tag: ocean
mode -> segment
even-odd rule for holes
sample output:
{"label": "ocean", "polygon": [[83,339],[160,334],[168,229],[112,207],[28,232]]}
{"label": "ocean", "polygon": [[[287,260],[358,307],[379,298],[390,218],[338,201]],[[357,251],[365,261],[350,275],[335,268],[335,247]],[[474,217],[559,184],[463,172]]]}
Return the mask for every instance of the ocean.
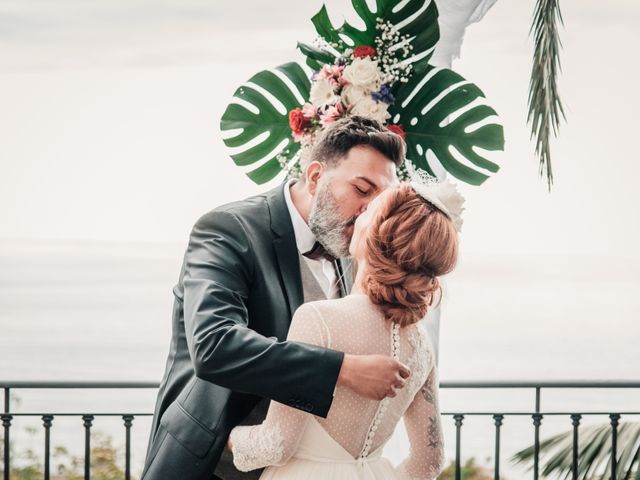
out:
{"label": "ocean", "polygon": [[[447,293],[442,309],[439,344],[440,382],[455,380],[640,380],[640,325],[640,265],[634,260],[614,257],[605,259],[576,256],[538,257],[529,254],[487,255],[464,253],[457,270],[446,279]],[[185,244],[2,241],[0,245],[0,380],[160,381],[170,341],[172,288],[177,280]],[[96,390],[14,390],[11,409],[18,412],[153,412],[155,390],[114,391]],[[455,425],[450,413],[480,411],[502,412],[534,410],[534,390],[440,389],[447,459],[455,459]],[[542,391],[542,411],[640,411],[640,390],[608,389],[559,389]],[[463,422],[461,446],[463,463],[470,456],[489,468],[493,467],[494,427],[491,416],[467,416]],[[531,474],[507,461],[513,453],[534,443],[531,418],[506,416],[502,431],[501,471],[504,479],[530,478]],[[44,436],[40,418],[15,417],[10,435],[18,452],[31,447],[37,456],[43,453]],[[53,421],[52,445],[64,445],[72,452],[82,456],[84,433],[80,417],[58,417]],[[137,476],[141,471],[148,437],[150,418],[135,418],[132,433],[132,471]],[[111,435],[117,448],[124,449],[124,428],[119,417],[98,417],[94,422],[94,435]],[[400,424],[384,453],[396,464],[409,452],[406,435]],[[542,438],[571,428],[569,417],[545,417],[541,429]],[[584,416],[583,425],[608,421],[608,417]],[[623,416],[622,421],[638,421],[638,417]]]}

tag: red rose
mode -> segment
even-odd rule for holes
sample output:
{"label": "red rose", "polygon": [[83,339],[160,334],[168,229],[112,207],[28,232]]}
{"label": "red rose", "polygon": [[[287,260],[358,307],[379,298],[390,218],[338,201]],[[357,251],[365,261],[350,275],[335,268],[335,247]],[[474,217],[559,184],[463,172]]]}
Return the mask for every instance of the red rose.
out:
{"label": "red rose", "polygon": [[359,58],[371,57],[372,58],[376,55],[376,51],[373,47],[367,46],[357,46],[353,51],[353,53],[354,57]]}
{"label": "red rose", "polygon": [[398,135],[404,140],[406,141],[406,134],[403,129],[401,125],[392,124],[392,125],[387,126],[387,129],[394,133]]}
{"label": "red rose", "polygon": [[304,133],[305,130],[311,126],[311,120],[305,116],[303,112],[300,108],[296,108],[289,112],[289,124],[294,134],[298,135]]}

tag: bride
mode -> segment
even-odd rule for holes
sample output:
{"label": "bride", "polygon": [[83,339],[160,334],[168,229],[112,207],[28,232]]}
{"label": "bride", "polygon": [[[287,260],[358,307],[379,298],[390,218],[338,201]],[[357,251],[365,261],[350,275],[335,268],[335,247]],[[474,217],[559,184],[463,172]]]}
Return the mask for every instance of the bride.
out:
{"label": "bride", "polygon": [[[438,197],[438,187],[411,182],[403,182],[379,194],[357,220],[349,250],[358,266],[353,292],[343,298],[312,302],[302,305],[294,315],[287,339],[314,344],[354,354],[388,354],[409,366],[411,375],[395,396],[376,401],[359,396],[349,389],[338,386],[328,416],[323,418],[271,401],[266,419],[261,425],[235,427],[231,432],[228,445],[231,449],[235,466],[242,472],[265,467],[260,480],[283,479],[435,479],[444,467],[443,439],[438,400],[438,375],[433,347],[425,329],[418,323],[441,292],[438,277],[452,271],[457,260],[458,240],[454,217]],[[397,468],[380,453],[403,417],[410,443],[410,452]]]}

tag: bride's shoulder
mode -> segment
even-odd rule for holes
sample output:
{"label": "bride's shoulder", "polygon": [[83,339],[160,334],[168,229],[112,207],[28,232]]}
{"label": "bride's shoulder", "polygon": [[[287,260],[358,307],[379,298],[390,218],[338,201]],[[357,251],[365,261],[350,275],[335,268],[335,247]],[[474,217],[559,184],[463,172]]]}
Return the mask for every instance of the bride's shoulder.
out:
{"label": "bride's shoulder", "polygon": [[407,361],[407,364],[412,372],[410,379],[412,386],[410,390],[417,389],[426,381],[429,372],[435,363],[435,354],[432,341],[427,331],[422,322],[418,322],[409,326],[408,337],[409,342],[412,346],[412,351]]}
{"label": "bride's shoulder", "polygon": [[336,300],[328,299],[324,300],[311,301],[301,304],[295,312],[294,316],[294,320],[308,319],[310,318],[321,319],[327,315],[331,311],[332,305]]}
{"label": "bride's shoulder", "polygon": [[332,299],[317,300],[305,303],[300,308],[308,311],[312,311],[318,316],[324,319],[335,319],[343,317],[353,318],[356,316],[363,314],[367,315],[376,313],[377,311],[371,303],[366,295],[356,294],[351,294],[344,297]]}
{"label": "bride's shoulder", "polygon": [[433,344],[430,336],[422,320],[408,326],[409,330],[410,328],[408,336],[409,339],[414,345],[418,350],[425,351],[433,351]]}

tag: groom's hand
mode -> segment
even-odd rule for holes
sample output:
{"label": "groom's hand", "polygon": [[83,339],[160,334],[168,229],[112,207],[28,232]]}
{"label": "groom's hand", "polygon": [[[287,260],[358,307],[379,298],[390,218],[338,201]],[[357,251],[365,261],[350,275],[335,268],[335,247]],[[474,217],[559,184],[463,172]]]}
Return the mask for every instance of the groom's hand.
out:
{"label": "groom's hand", "polygon": [[386,397],[396,397],[396,389],[404,388],[405,379],[409,377],[410,371],[407,366],[388,356],[382,355],[357,355],[345,354],[337,383],[351,389],[360,395],[371,399],[380,400]]}

